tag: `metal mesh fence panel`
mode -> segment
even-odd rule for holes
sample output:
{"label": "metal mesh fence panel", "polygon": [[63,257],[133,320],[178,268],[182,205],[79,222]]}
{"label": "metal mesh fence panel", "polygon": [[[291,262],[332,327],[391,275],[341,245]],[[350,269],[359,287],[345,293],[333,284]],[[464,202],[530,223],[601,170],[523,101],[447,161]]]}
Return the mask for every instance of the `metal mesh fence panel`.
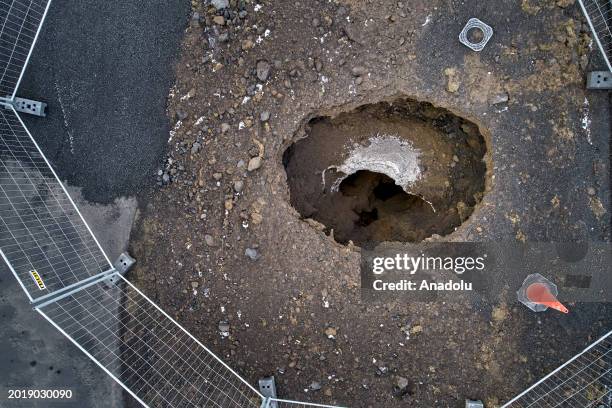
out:
{"label": "metal mesh fence panel", "polygon": [[86,280],[112,268],[112,266],[46,159],[12,107],[0,105],[0,253],[9,265],[31,300],[40,299],[59,290]]}
{"label": "metal mesh fence panel", "polygon": [[301,402],[289,400],[279,399],[272,398],[267,400],[267,404],[263,408],[307,408],[311,407],[332,408],[342,408],[340,407],[320,404],[312,403]]}
{"label": "metal mesh fence panel", "polygon": [[263,400],[259,393],[130,283],[116,273],[112,279],[92,282],[77,290],[40,306],[37,310],[48,320],[117,381],[142,404],[149,407],[216,407],[220,408],[243,407],[260,407]]}
{"label": "metal mesh fence panel", "polygon": [[0,0],[0,97],[13,98],[31,54],[32,49],[34,45],[50,4],[50,0]]}
{"label": "metal mesh fence panel", "polygon": [[586,407],[610,407],[612,403],[612,331],[583,351],[506,404],[502,408],[510,407],[515,408],[525,408],[530,407],[534,408],[547,407],[569,408]]}
{"label": "metal mesh fence panel", "polygon": [[579,0],[582,9],[587,19],[595,38],[595,41],[600,49],[604,57],[609,70],[612,71],[612,31],[611,27],[612,23],[612,1],[608,0]]}

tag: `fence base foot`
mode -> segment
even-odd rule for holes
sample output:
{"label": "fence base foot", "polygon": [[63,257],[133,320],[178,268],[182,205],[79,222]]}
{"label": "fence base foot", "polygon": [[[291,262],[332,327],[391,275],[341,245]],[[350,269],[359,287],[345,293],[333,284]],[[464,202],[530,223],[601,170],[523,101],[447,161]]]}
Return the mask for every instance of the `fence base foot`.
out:
{"label": "fence base foot", "polygon": [[[123,277],[131,267],[135,264],[136,260],[128,254],[124,252],[116,260],[113,265],[115,271]],[[104,282],[107,287],[112,287],[112,286],[118,278],[116,274],[114,274],[104,281]]]}
{"label": "fence base foot", "polygon": [[596,90],[594,89],[604,90],[608,90],[612,89],[612,72],[606,71],[594,71],[588,73],[587,80],[587,89]]}
{"label": "fence base foot", "polygon": [[135,264],[136,260],[129,255],[128,253],[124,252],[117,259],[113,265],[117,272],[118,272],[122,275],[126,275],[124,274]]}
{"label": "fence base foot", "polygon": [[47,113],[47,104],[43,102],[31,100],[30,99],[15,97],[13,101],[11,102],[16,111],[33,115],[42,117],[46,117]]}
{"label": "fence base foot", "polygon": [[264,377],[259,380],[259,389],[261,393],[265,398],[262,405],[262,408],[278,408],[278,405],[276,401],[271,401],[270,398],[277,398],[275,382],[274,376],[270,376],[268,377]]}

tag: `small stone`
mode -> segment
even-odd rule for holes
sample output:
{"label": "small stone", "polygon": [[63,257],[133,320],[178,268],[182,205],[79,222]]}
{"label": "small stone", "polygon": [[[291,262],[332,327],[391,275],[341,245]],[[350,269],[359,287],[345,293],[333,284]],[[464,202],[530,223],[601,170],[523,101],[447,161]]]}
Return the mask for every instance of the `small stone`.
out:
{"label": "small stone", "polygon": [[322,70],[322,66],[323,66],[321,61],[317,59],[315,62],[315,69],[318,73],[319,72]]}
{"label": "small stone", "polygon": [[243,50],[247,50],[253,48],[254,44],[252,40],[248,39],[243,41],[242,42],[241,46]]}
{"label": "small stone", "polygon": [[589,203],[592,211],[597,218],[600,219],[605,215],[607,211],[599,197],[594,196],[590,196],[592,197],[589,197]]}
{"label": "small stone", "polygon": [[318,18],[314,18],[312,21],[312,25],[315,27],[319,27],[320,25],[320,20]]}
{"label": "small stone", "polygon": [[176,111],[176,115],[179,121],[181,121],[187,118],[188,117],[188,113],[185,111],[181,109],[177,109]]}
{"label": "small stone", "polygon": [[222,173],[215,172],[217,173],[213,173],[213,178],[217,181],[221,180],[222,176],[223,176]]}
{"label": "small stone", "polygon": [[234,182],[233,187],[235,192],[238,193],[242,192],[242,191],[244,187],[244,182],[241,180],[239,180]]}
{"label": "small stone", "polygon": [[334,338],[337,334],[337,329],[332,327],[329,327],[325,329],[325,334],[329,339]]}
{"label": "small stone", "polygon": [[455,68],[447,68],[444,70],[444,74],[447,78],[447,84],[446,88],[448,92],[453,93],[457,92],[460,86],[460,82],[458,78],[457,72]]}
{"label": "small stone", "polygon": [[509,99],[509,97],[508,93],[504,92],[495,95],[490,98],[490,104],[493,105],[507,103]]}
{"label": "small stone", "polygon": [[322,388],[321,383],[317,381],[313,381],[310,385],[310,389],[314,391],[317,391],[321,389]]}
{"label": "small stone", "polygon": [[260,113],[260,121],[263,122],[267,122],[270,118],[270,112],[268,111],[264,111]]}
{"label": "small stone", "polygon": [[271,66],[268,61],[265,60],[261,60],[257,62],[256,68],[257,76],[260,81],[266,81],[268,78],[270,73],[271,67]]}
{"label": "small stone", "polygon": [[207,234],[203,236],[206,244],[210,247],[211,247],[215,246],[215,242],[213,237],[211,235]]}
{"label": "small stone", "polygon": [[367,72],[368,71],[364,68],[366,67],[358,66],[356,66],[351,69],[351,71],[352,75],[356,77],[362,76],[366,74]]}
{"label": "small stone", "polygon": [[248,164],[247,169],[250,173],[251,172],[260,168],[263,162],[263,159],[259,156],[258,156],[250,159]]}
{"label": "small stone", "polygon": [[423,327],[420,325],[419,324],[412,326],[410,329],[410,333],[413,334],[417,334],[422,332],[423,331]]}
{"label": "small stone", "polygon": [[595,188],[592,187],[588,187],[587,189],[587,193],[589,196],[593,196],[597,193],[596,192]]}
{"label": "small stone", "polygon": [[260,257],[260,255],[256,249],[250,248],[246,248],[245,253],[246,256],[250,259],[254,261],[257,261]]}
{"label": "small stone", "polygon": [[500,306],[497,306],[493,308],[492,313],[492,317],[493,321],[499,322],[505,320],[508,316],[508,312],[507,308],[505,304],[501,304]]}
{"label": "small stone", "polygon": [[170,180],[170,176],[166,173],[164,173],[162,177],[162,181],[165,183],[168,183]]}
{"label": "small stone", "polygon": [[231,129],[230,125],[226,123],[222,123],[221,126],[221,132],[224,133],[225,133]]}
{"label": "small stone", "polygon": [[251,219],[253,223],[253,224],[257,225],[261,223],[263,220],[263,216],[259,213],[254,213],[256,212],[252,213],[251,214]]}
{"label": "small stone", "polygon": [[220,34],[218,38],[219,43],[226,43],[229,39],[229,33],[225,32],[225,33]]}
{"label": "small stone", "polygon": [[195,281],[192,281],[191,284],[192,289],[197,289],[199,286],[199,282]]}
{"label": "small stone", "polygon": [[394,394],[400,397],[410,392],[409,387],[410,384],[408,379],[404,377],[400,376],[396,376],[394,379],[393,383],[394,389]]}
{"label": "small stone", "polygon": [[211,0],[210,4],[216,8],[216,10],[222,10],[229,7],[229,0]]}
{"label": "small stone", "polygon": [[194,142],[191,148],[191,152],[192,154],[196,154],[200,149],[201,148],[201,144],[197,142]]}
{"label": "small stone", "polygon": [[213,22],[218,25],[225,25],[225,18],[222,16],[216,16],[213,18]]}

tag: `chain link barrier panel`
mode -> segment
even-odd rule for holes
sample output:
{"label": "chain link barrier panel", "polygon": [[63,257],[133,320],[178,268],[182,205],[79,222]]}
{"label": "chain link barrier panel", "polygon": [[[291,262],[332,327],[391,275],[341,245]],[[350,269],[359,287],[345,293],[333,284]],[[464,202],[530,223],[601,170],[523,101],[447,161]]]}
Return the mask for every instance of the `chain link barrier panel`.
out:
{"label": "chain link barrier panel", "polygon": [[262,395],[252,387],[136,288],[117,273],[110,277],[90,284],[68,295],[38,307],[37,311],[89,356],[141,403],[151,407],[251,407],[260,408]]}
{"label": "chain link barrier panel", "polygon": [[[324,405],[313,403],[300,402],[296,401],[273,398],[271,398],[266,400],[262,406],[262,408],[299,408],[320,407],[324,407],[331,408],[327,405]],[[342,408],[340,407],[333,407],[336,408]]]}
{"label": "chain link barrier panel", "polygon": [[602,53],[608,68],[612,73],[612,0],[579,0],[580,5],[594,36],[594,40]]}
{"label": "chain link barrier panel", "polygon": [[[14,98],[50,5],[49,0],[0,0],[0,253],[37,311],[145,407],[289,408],[328,407],[334,406],[265,397],[114,269],[112,265],[52,167],[10,103]],[[610,333],[508,403],[503,407],[594,407],[601,403],[610,404],[612,352]],[[609,64],[610,50],[610,4],[589,0],[579,0]]]}
{"label": "chain link barrier panel", "polygon": [[32,50],[40,31],[50,5],[50,0],[0,0],[0,98],[8,100],[13,99],[31,55]]}
{"label": "chain link barrier panel", "polygon": [[115,270],[62,183],[11,103],[15,95],[50,5],[49,0],[0,0],[0,254],[38,312],[145,407],[174,407],[261,408],[268,400],[178,323]]}
{"label": "chain link barrier panel", "polygon": [[263,395],[233,370],[114,269],[54,171],[12,106],[0,103],[0,253],[39,313],[115,380],[142,405],[148,407],[207,407],[228,408],[249,407],[260,408],[265,402]]}
{"label": "chain link barrier panel", "polygon": [[547,407],[569,408],[584,407],[607,408],[612,406],[612,331],[601,338],[558,368],[533,385],[506,404],[501,408],[542,408]]}
{"label": "chain link barrier panel", "polygon": [[31,301],[42,299],[94,277],[113,268],[68,194],[12,106],[0,107],[0,253],[15,275]]}

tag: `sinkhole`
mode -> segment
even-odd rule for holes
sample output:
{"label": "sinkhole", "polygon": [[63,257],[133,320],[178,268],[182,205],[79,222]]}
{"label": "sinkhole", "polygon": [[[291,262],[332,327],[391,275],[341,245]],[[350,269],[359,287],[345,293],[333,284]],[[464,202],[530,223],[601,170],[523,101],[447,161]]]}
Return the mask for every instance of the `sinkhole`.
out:
{"label": "sinkhole", "polygon": [[292,144],[284,151],[283,162],[286,171],[291,203],[304,219],[313,219],[324,225],[326,230],[337,242],[368,246],[387,241],[418,242],[435,235],[444,236],[451,233],[467,220],[483,197],[487,183],[487,148],[485,137],[474,123],[445,109],[436,107],[429,103],[401,98],[393,100],[364,105],[350,111],[328,116],[318,116],[307,121]]}

